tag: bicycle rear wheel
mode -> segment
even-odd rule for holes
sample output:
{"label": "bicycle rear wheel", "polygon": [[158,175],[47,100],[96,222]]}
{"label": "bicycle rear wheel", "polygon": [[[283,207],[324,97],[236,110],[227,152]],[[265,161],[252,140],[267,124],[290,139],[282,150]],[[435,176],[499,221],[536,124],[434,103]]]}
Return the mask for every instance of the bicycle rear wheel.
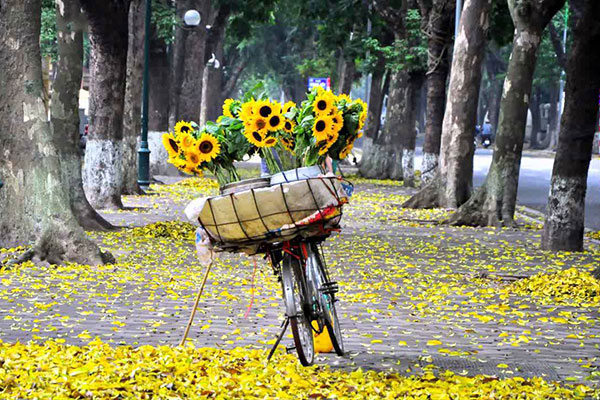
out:
{"label": "bicycle rear wheel", "polygon": [[327,329],[334,349],[337,355],[344,356],[344,348],[342,335],[336,311],[334,294],[337,289],[337,284],[334,282],[330,282],[327,276],[324,263],[317,244],[313,243],[307,246],[307,268],[308,284],[314,286],[313,293],[320,305],[320,314]]}
{"label": "bicycle rear wheel", "polygon": [[306,311],[308,300],[302,267],[299,260],[289,254],[285,253],[283,258],[281,271],[284,299],[286,306],[286,313],[289,320],[298,357],[303,366],[307,366],[312,365],[314,358],[314,346],[312,330],[310,319]]}

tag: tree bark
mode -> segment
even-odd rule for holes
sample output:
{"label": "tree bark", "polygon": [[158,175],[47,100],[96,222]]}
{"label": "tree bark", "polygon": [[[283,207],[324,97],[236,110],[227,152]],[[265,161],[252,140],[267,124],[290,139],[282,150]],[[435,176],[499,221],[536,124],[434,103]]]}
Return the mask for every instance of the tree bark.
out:
{"label": "tree bark", "polygon": [[56,77],[54,83],[54,93],[52,101],[51,119],[55,137],[55,142],[60,155],[62,176],[69,196],[72,211],[80,225],[85,229],[98,230],[106,230],[114,227],[95,211],[89,203],[83,190],[82,171],[82,154],[79,144],[79,90],[82,77],[83,49],[83,35],[84,23],[78,0],[63,1],[62,6],[56,8],[56,19],[58,58]]}
{"label": "tree bark", "polygon": [[[214,121],[222,114],[223,94],[223,71],[224,51],[223,51],[227,21],[231,11],[229,7],[225,5],[221,5],[218,9],[213,11],[210,19],[211,28],[208,34],[205,46],[205,53],[203,63],[204,67],[202,80],[202,97],[200,115],[200,126],[204,125],[208,121]],[[215,63],[209,62],[214,54],[216,59]]]}
{"label": "tree bark", "polygon": [[405,117],[407,105],[408,73],[404,71],[398,71],[392,73],[390,80],[390,86],[387,105],[386,118],[382,133],[375,139],[371,147],[369,154],[364,155],[360,167],[360,174],[368,178],[376,178],[383,179],[387,178],[400,179],[403,177],[402,168],[402,138],[403,120]]}
{"label": "tree bark", "polygon": [[169,108],[169,126],[173,127],[178,120],[192,121],[198,121],[200,114],[202,91],[202,83],[206,41],[207,35],[205,27],[209,17],[212,2],[208,0],[176,0],[176,17],[180,22],[188,9],[195,9],[200,12],[202,20],[197,28],[176,27],[173,60],[173,72],[171,102]]}
{"label": "tree bark", "polygon": [[554,83],[550,88],[550,103],[549,116],[548,133],[550,136],[550,140],[549,145],[545,147],[554,150],[556,147],[558,142],[559,120],[559,107],[560,87],[558,83]]}
{"label": "tree bark", "polygon": [[427,24],[424,30],[428,38],[427,85],[427,98],[425,132],[421,178],[423,183],[429,182],[435,174],[438,162],[446,97],[446,82],[449,70],[448,56],[450,44],[452,40],[452,24],[456,2],[448,0],[436,0],[432,2],[427,0],[419,0],[422,18],[426,19]]}
{"label": "tree bark", "polygon": [[529,107],[529,112],[530,110],[532,119],[529,147],[532,149],[539,149],[539,142],[538,138],[540,134],[541,126],[540,100],[541,96],[541,90],[539,86],[534,88],[531,94],[531,99]]}
{"label": "tree bark", "polygon": [[128,21],[129,26],[126,74],[126,80],[123,122],[123,141],[122,172],[123,176],[122,195],[135,195],[144,193],[138,183],[138,162],[137,158],[138,138],[141,132],[141,111],[142,89],[144,46],[145,0],[131,0]]}
{"label": "tree bark", "polygon": [[170,75],[170,66],[168,49],[165,41],[157,37],[155,29],[151,37],[150,49],[149,74],[152,80],[149,86],[149,115],[148,126],[150,131],[167,131],[169,126],[169,101]]}
{"label": "tree bark", "polygon": [[486,55],[485,66],[490,83],[488,103],[487,117],[483,117],[488,119],[492,127],[493,135],[495,135],[498,125],[500,108],[500,104],[502,96],[503,82],[498,76],[503,75],[507,72],[507,67],[504,62],[500,57],[499,53],[500,49],[497,48],[497,45],[490,43],[490,48]]}
{"label": "tree bark", "polygon": [[367,116],[362,145],[362,157],[369,156],[373,142],[376,138],[380,128],[381,122],[381,115],[383,103],[383,99],[385,94],[385,81],[389,82],[389,74],[386,74],[384,61],[381,59],[372,75],[371,82],[371,86],[368,103]]}
{"label": "tree bark", "polygon": [[447,103],[442,126],[441,150],[437,176],[411,199],[404,203],[404,207],[425,208],[439,206],[447,208],[457,208],[470,197],[472,186],[474,145],[473,141],[482,71],[481,67],[484,56],[485,39],[489,25],[489,16],[492,0],[465,0],[453,57]]}
{"label": "tree bark", "polygon": [[414,164],[415,150],[417,131],[417,112],[421,99],[422,88],[425,78],[424,71],[416,71],[408,75],[409,79],[404,102],[406,105],[406,110],[404,114],[404,120],[402,124],[402,168],[404,187],[415,187]]}
{"label": "tree bark", "polygon": [[122,208],[121,195],[123,182],[122,165],[123,116],[127,58],[129,1],[107,0],[81,0],[81,4],[88,17],[90,28],[91,57],[90,64],[90,117],[88,138],[85,155],[84,188],[90,203],[96,208]]}
{"label": "tree bark", "polygon": [[572,36],[573,40],[567,67],[567,75],[565,99],[565,108],[561,123],[558,147],[554,163],[546,216],[542,238],[542,248],[554,251],[583,251],[585,194],[587,189],[587,178],[592,152],[592,147],[598,114],[598,94],[600,90],[600,53],[597,48],[600,38],[600,2],[593,0],[571,0],[570,4],[573,14]]}
{"label": "tree bark", "polygon": [[459,225],[472,225],[476,226],[495,225],[515,226],[514,220],[520,165],[533,79],[538,50],[544,28],[564,3],[564,0],[523,1],[509,0],[508,5],[516,29],[513,41],[513,48],[503,89],[499,122],[495,143],[492,163],[485,182],[469,200],[450,219],[451,223]]}
{"label": "tree bark", "polygon": [[91,241],[79,225],[70,207],[69,195],[61,171],[59,151],[55,145],[65,138],[54,137],[52,127],[48,124],[46,111],[43,103],[41,60],[39,43],[41,6],[40,0],[3,0],[0,6],[0,69],[3,74],[0,84],[0,145],[3,155],[0,159],[0,172],[4,185],[0,190],[0,247],[11,247],[35,242],[34,254],[53,265],[68,261],[89,264],[103,264],[103,256],[96,244]]}
{"label": "tree bark", "polygon": [[349,95],[355,78],[356,72],[356,68],[354,60],[345,56],[343,49],[340,54],[341,60],[341,65],[340,72],[338,76],[338,81],[339,79],[337,90],[339,95],[340,94],[344,93]]}

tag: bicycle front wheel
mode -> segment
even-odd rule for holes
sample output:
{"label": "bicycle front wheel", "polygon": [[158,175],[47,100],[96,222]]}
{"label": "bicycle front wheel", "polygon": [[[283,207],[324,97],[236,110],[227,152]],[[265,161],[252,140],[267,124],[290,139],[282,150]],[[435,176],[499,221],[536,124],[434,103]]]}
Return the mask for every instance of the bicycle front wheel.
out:
{"label": "bicycle front wheel", "polygon": [[317,245],[313,243],[307,247],[307,273],[309,285],[313,286],[313,292],[316,297],[320,305],[320,311],[321,317],[328,331],[333,347],[337,355],[344,356],[344,348],[342,335],[336,311],[334,293],[334,285],[337,289],[337,284],[328,280],[321,254]]}
{"label": "bicycle front wheel", "polygon": [[312,365],[314,358],[314,346],[312,329],[309,316],[305,311],[308,311],[308,300],[302,267],[299,260],[286,253],[283,258],[281,271],[283,291],[286,308],[286,313],[289,320],[298,357],[303,366],[307,366]]}

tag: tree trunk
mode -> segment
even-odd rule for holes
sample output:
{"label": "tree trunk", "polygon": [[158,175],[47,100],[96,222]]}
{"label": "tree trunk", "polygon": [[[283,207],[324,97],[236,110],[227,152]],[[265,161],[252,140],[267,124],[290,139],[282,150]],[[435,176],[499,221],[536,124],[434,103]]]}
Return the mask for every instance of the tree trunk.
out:
{"label": "tree trunk", "polygon": [[532,149],[539,149],[539,144],[538,137],[540,133],[541,129],[541,119],[540,106],[541,90],[539,87],[535,87],[531,94],[531,99],[529,109],[531,113],[532,119],[530,139],[529,146]]}
{"label": "tree trunk", "polygon": [[472,186],[474,145],[473,144],[473,134],[475,127],[481,75],[481,66],[484,56],[485,39],[489,25],[489,16],[492,0],[465,0],[453,57],[447,103],[442,126],[441,151],[438,172],[433,180],[412,198],[405,202],[404,207],[423,208],[439,206],[447,208],[457,208],[470,197]]}
{"label": "tree trunk", "polygon": [[[227,22],[230,12],[229,6],[221,5],[218,9],[214,11],[210,22],[211,26],[205,45],[205,50],[202,89],[202,98],[200,114],[200,126],[204,125],[208,121],[214,121],[222,114],[223,94],[223,67],[224,53],[223,49]],[[216,62],[209,62],[214,54]]]}
{"label": "tree trunk", "polygon": [[598,114],[598,94],[600,90],[600,53],[597,48],[600,38],[600,2],[593,0],[571,0],[570,4],[575,18],[572,30],[573,41],[568,62],[564,112],[561,123],[558,147],[554,163],[546,216],[542,238],[542,247],[547,250],[560,251],[583,251],[585,197],[587,186],[587,178],[592,152],[592,147]]}
{"label": "tree trunk", "polygon": [[141,132],[141,108],[144,48],[145,0],[131,0],[129,11],[129,29],[127,59],[125,98],[123,122],[123,147],[122,168],[123,178],[122,195],[134,195],[143,193],[138,183],[138,162],[137,158],[138,138]]}
{"label": "tree trunk", "polygon": [[67,261],[89,264],[99,264],[103,262],[103,256],[96,244],[88,238],[71,211],[69,196],[61,171],[59,152],[56,146],[64,137],[53,137],[52,127],[47,123],[47,116],[43,101],[41,59],[39,43],[41,6],[40,0],[3,0],[0,7],[0,69],[3,75],[0,81],[0,146],[4,155],[0,158],[0,172],[4,185],[0,190],[0,247],[10,247],[28,244],[35,240],[34,254],[50,263],[57,264]]}
{"label": "tree trunk", "polygon": [[122,163],[123,116],[127,58],[128,18],[129,1],[81,0],[82,6],[88,17],[90,28],[91,57],[90,62],[90,114],[89,131],[85,154],[84,189],[91,204],[96,208],[122,208],[121,195],[123,182]]}
{"label": "tree trunk", "polygon": [[549,148],[553,151],[556,147],[558,142],[559,120],[559,105],[560,87],[558,83],[554,83],[550,88],[550,102],[549,117],[548,132],[550,136],[550,144],[545,148]]}
{"label": "tree trunk", "polygon": [[370,150],[380,128],[381,116],[384,95],[385,95],[384,89],[385,81],[389,81],[389,74],[386,74],[384,63],[383,61],[377,64],[377,68],[373,71],[371,82],[371,87],[369,95],[367,115],[362,145],[362,153],[363,157],[370,155]]}
{"label": "tree trunk", "polygon": [[106,230],[114,227],[95,211],[89,203],[83,190],[82,173],[82,155],[79,143],[79,90],[82,77],[83,49],[83,35],[84,23],[78,0],[64,1],[62,7],[57,6],[56,15],[58,58],[56,77],[54,83],[54,93],[52,101],[51,119],[57,146],[60,155],[62,176],[69,196],[72,211],[80,225],[85,229],[98,230]]}
{"label": "tree trunk", "polygon": [[424,184],[432,179],[437,169],[439,155],[445,104],[446,100],[446,82],[449,70],[448,58],[448,47],[452,40],[452,24],[455,7],[455,2],[446,0],[436,0],[432,2],[420,0],[420,7],[427,21],[426,33],[428,37],[427,86],[427,99],[425,131],[425,136],[423,148],[423,158],[421,170],[421,179]]}
{"label": "tree trunk", "polygon": [[150,131],[167,131],[169,126],[169,99],[170,77],[170,69],[169,56],[166,43],[161,39],[156,36],[156,32],[154,32],[151,39],[150,48],[149,75],[152,81],[149,87],[149,115],[148,126]]}
{"label": "tree trunk", "polygon": [[503,81],[499,78],[506,73],[507,67],[499,55],[500,50],[495,44],[490,43],[490,48],[486,55],[485,66],[488,77],[490,81],[487,116],[483,119],[487,118],[492,126],[493,135],[495,135],[498,126],[500,106],[503,86]]}
{"label": "tree trunk", "polygon": [[342,58],[340,72],[338,76],[338,94],[350,94],[355,77],[356,73],[356,68],[355,64],[354,59],[347,59],[342,49],[340,57]]}
{"label": "tree trunk", "polygon": [[178,120],[192,121],[199,121],[202,93],[202,70],[204,63],[206,38],[207,36],[205,28],[211,8],[211,0],[176,0],[176,17],[180,22],[187,10],[194,9],[200,12],[202,20],[199,27],[193,28],[176,27],[173,60],[173,75],[171,101],[169,109],[169,126],[173,127]]}
{"label": "tree trunk", "polygon": [[364,155],[360,167],[360,174],[368,178],[374,178],[383,179],[387,178],[400,179],[403,177],[402,166],[402,139],[403,119],[405,118],[407,103],[406,103],[408,87],[408,74],[402,70],[398,72],[393,72],[390,81],[390,86],[387,105],[386,120],[384,125],[382,134],[375,139],[371,147],[369,154]]}
{"label": "tree trunk", "polygon": [[492,162],[485,182],[469,200],[450,218],[450,222],[459,225],[472,225],[476,226],[497,225],[514,226],[514,216],[516,205],[519,172],[533,78],[539,46],[544,28],[554,15],[564,4],[564,0],[525,1],[509,0],[508,4],[515,27],[513,46],[503,90],[499,122]]}
{"label": "tree trunk", "polygon": [[415,187],[414,172],[414,165],[415,149],[417,130],[417,110],[421,101],[421,94],[425,76],[423,71],[418,71],[410,74],[405,97],[406,110],[404,114],[404,120],[401,125],[402,129],[402,167],[404,186],[411,187]]}

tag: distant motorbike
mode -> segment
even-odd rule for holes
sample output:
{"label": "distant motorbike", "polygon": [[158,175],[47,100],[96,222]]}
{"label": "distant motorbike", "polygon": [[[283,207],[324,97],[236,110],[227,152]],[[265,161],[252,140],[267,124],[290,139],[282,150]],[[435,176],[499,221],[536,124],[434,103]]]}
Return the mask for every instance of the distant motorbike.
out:
{"label": "distant motorbike", "polygon": [[491,144],[491,137],[483,137],[482,135],[481,139],[481,143],[483,148],[488,148]]}

